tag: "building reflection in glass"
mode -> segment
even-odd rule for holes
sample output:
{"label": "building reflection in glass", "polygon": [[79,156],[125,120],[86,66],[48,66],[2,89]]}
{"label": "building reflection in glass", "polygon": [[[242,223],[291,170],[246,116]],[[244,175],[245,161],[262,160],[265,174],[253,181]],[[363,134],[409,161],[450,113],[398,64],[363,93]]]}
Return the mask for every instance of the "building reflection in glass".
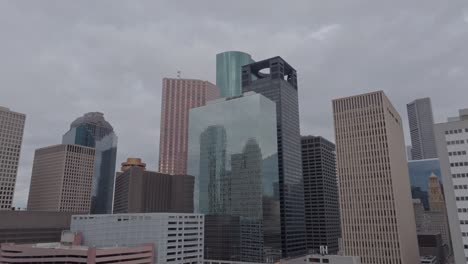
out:
{"label": "building reflection in glass", "polygon": [[96,154],[94,168],[94,173],[91,194],[91,214],[108,214],[112,213],[113,203],[113,195],[115,179],[115,173],[117,149],[117,137],[111,125],[104,118],[103,114],[98,112],[90,112],[81,117],[77,118],[71,125],[69,131],[63,135],[62,144],[73,144],[96,148]]}
{"label": "building reflection in glass", "polygon": [[205,233],[205,259],[257,262],[273,262],[280,258],[281,252],[280,205],[279,205],[276,120],[276,104],[260,94],[247,93],[239,97],[215,100],[202,107],[190,110],[188,170],[188,174],[195,176],[195,194],[194,205],[196,212],[206,214]]}

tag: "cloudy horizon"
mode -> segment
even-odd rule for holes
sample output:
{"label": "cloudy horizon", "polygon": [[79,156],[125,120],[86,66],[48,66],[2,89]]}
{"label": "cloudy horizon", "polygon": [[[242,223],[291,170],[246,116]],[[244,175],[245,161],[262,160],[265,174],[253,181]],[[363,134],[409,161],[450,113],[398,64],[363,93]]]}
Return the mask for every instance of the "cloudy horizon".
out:
{"label": "cloudy horizon", "polygon": [[61,143],[62,135],[67,132],[72,121],[88,112],[99,111],[110,122],[119,138],[117,165],[129,157],[141,157],[148,165],[149,170],[157,170],[162,77],[177,77],[177,71],[181,71],[181,77],[207,80],[215,83],[215,57],[217,53],[230,50],[238,50],[250,53],[255,61],[279,55],[298,71],[301,134],[321,135],[333,141],[332,99],[383,89],[403,118],[406,144],[409,144],[406,104],[417,98],[431,97],[436,122],[444,122],[448,116],[457,116],[459,108],[468,108],[468,3],[462,0],[442,1],[436,0],[396,1],[348,0],[302,0],[286,2],[263,1],[126,1],[114,0],[92,1],[20,1],[8,0],[0,2],[0,55],[2,59],[0,79],[0,105],[27,115],[14,201],[14,206],[26,207],[34,149]]}

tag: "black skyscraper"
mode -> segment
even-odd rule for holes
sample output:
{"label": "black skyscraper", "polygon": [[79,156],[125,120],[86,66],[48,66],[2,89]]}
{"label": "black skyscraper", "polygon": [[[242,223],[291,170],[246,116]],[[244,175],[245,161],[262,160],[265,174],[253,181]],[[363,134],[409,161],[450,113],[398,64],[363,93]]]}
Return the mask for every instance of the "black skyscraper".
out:
{"label": "black skyscraper", "polygon": [[[274,57],[269,59],[246,65],[242,67],[242,92],[254,91],[263,95],[276,103],[277,117],[278,170],[279,174],[279,179],[281,219],[282,257],[300,256],[306,253],[306,245],[302,172],[300,130],[299,121],[297,76],[295,70],[280,57]],[[269,71],[268,73],[262,72],[262,70]]]}
{"label": "black skyscraper", "polygon": [[335,145],[329,141],[321,137],[311,136],[302,136],[302,159],[304,187],[307,239],[307,245],[309,250],[318,253],[321,246],[328,246],[328,252],[335,255],[339,249],[338,244],[338,240],[341,235],[339,205],[339,200],[336,170],[336,164]]}

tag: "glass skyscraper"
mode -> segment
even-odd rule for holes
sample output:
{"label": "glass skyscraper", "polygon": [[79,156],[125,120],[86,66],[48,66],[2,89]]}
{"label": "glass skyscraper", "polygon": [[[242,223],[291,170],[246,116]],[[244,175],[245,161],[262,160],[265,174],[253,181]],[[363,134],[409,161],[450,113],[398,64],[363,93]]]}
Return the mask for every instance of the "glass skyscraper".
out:
{"label": "glass skyscraper", "polygon": [[104,118],[103,113],[95,112],[90,112],[78,118],[72,123],[68,132],[63,135],[62,144],[73,144],[96,148],[96,150],[91,195],[91,214],[112,214],[113,200],[117,147],[117,137],[111,125]]}
{"label": "glass skyscraper", "polygon": [[306,237],[304,197],[301,149],[301,141],[299,119],[298,94],[297,76],[295,69],[280,57],[274,57],[272,58],[246,65],[242,67],[242,88],[243,92],[247,92],[252,91],[261,94],[276,103],[278,161],[279,187],[279,191],[281,211],[282,245],[282,254],[283,258],[306,255]]}
{"label": "glass skyscraper", "polygon": [[207,215],[208,222],[205,227],[205,259],[257,262],[272,262],[281,258],[281,243],[279,185],[277,158],[276,104],[260,94],[247,93],[242,96],[215,100],[207,103],[207,105],[190,110],[189,127],[188,174],[195,176],[195,212]]}
{"label": "glass skyscraper", "polygon": [[239,96],[242,94],[241,81],[241,69],[243,65],[249,64],[254,62],[249,54],[243,52],[237,51],[227,51],[216,55],[216,86],[219,86],[221,97],[228,97]]}

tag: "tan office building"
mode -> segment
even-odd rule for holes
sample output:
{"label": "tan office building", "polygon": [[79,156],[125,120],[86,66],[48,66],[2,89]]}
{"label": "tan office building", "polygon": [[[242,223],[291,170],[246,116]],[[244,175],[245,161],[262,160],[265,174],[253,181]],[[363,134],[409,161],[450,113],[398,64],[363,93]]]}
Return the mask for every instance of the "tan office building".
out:
{"label": "tan office building", "polygon": [[92,184],[94,169],[95,149],[77,145],[72,145],[63,144],[42,148],[36,150],[33,165],[28,203],[28,210],[33,211],[50,211],[73,212],[79,212],[88,213],[90,210]]}
{"label": "tan office building", "polygon": [[381,91],[334,100],[333,104],[337,159],[337,170],[339,182],[342,234],[344,255],[360,256],[363,264],[410,264],[419,263],[419,256],[415,222],[412,204],[401,118],[384,93]]}
{"label": "tan office building", "polygon": [[0,107],[0,210],[10,210],[13,201],[14,191],[17,175],[18,165],[20,154],[25,121],[26,116],[24,114],[11,111],[8,108]]}

